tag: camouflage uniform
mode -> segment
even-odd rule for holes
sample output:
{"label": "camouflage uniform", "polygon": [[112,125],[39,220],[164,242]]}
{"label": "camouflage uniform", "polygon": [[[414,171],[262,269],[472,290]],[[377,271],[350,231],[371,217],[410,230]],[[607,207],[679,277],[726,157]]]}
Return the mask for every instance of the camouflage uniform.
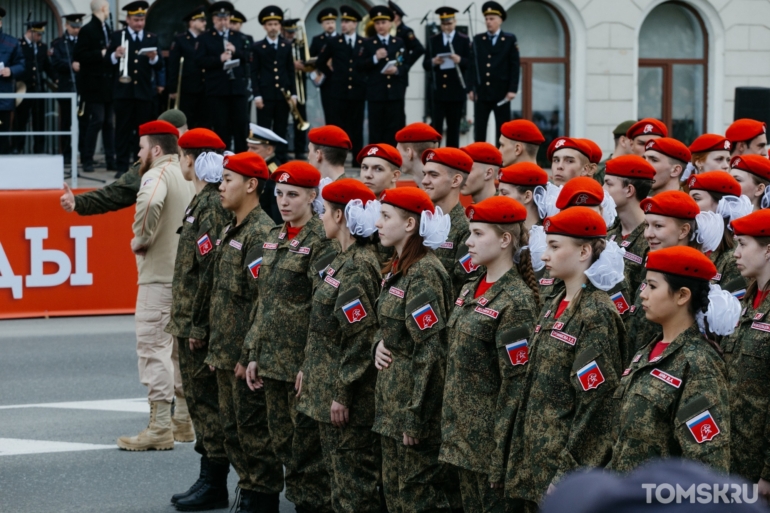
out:
{"label": "camouflage uniform", "polygon": [[459,469],[463,507],[466,512],[502,512],[506,510],[502,489],[490,489],[490,482],[502,483],[512,426],[518,407],[527,367],[527,342],[534,328],[537,314],[537,306],[532,292],[514,266],[476,300],[474,294],[482,277],[478,277],[465,285],[447,324],[449,328],[449,348],[442,414],[442,441],[439,459]]}
{"label": "camouflage uniform", "polygon": [[313,287],[320,283],[319,271],[331,262],[336,246],[326,238],[321,219],[314,214],[293,240],[289,240],[285,225],[273,226],[264,245],[263,258],[258,280],[259,294],[257,315],[246,339],[249,351],[248,360],[257,362],[259,374],[264,380],[264,388],[266,396],[269,432],[276,454],[285,467],[286,497],[298,507],[320,512],[330,511],[330,484],[321,449],[318,422],[295,409],[297,401],[294,383],[304,360],[311,311]]}
{"label": "camouflage uniform", "polygon": [[593,176],[593,177],[600,185],[604,186],[604,180],[606,172],[606,162],[613,158],[613,154],[610,154],[606,159],[599,163],[596,171]]}
{"label": "camouflage uniform", "polygon": [[379,263],[381,269],[383,269],[388,261],[391,259],[394,253],[394,247],[386,247],[381,244],[378,233],[376,233],[372,236],[373,238],[373,242],[375,242],[375,255]]}
{"label": "camouflage uniform", "polygon": [[733,292],[746,288],[747,284],[740,274],[735,259],[733,249],[726,249],[720,252],[716,251],[710,254],[710,258],[715,265],[718,273],[712,282],[719,285],[726,290]]}
{"label": "camouflage uniform", "polygon": [[723,340],[721,346],[724,351],[730,394],[731,429],[730,452],[730,471],[752,482],[758,482],[760,478],[770,481],[770,446],[768,422],[770,418],[770,391],[767,386],[770,381],[770,346],[768,340],[770,305],[770,297],[765,298],[757,309],[753,308],[754,294],[747,294],[743,301],[743,310],[739,325],[734,333]]}
{"label": "camouflage uniform", "polygon": [[[652,341],[633,357],[631,364],[623,373],[620,384],[615,391],[614,398],[619,415],[616,427],[616,439],[609,468],[618,472],[629,472],[652,458],[682,457],[707,464],[727,474],[730,464],[730,409],[728,399],[728,387],[724,363],[719,355],[700,334],[697,324],[694,324],[674,339],[659,357],[650,362],[649,355],[656,341]],[[709,412],[719,429],[714,430],[711,425],[688,427],[688,423],[705,413]],[[693,432],[706,438],[697,439]]]}
{"label": "camouflage uniform", "polygon": [[[376,409],[373,430],[381,435],[383,488],[388,510],[392,513],[427,511],[449,511],[449,505],[444,489],[444,468],[438,460],[441,431],[440,427],[447,344],[446,320],[452,307],[452,283],[442,264],[433,253],[429,253],[413,264],[405,275],[400,272],[385,277],[377,306],[380,327],[374,339],[375,347],[380,340],[391,353],[393,360],[389,367],[378,372],[375,394]],[[414,446],[403,445],[403,434],[419,439],[419,444]],[[415,314],[421,320],[422,329],[415,318]]]}
{"label": "camouflage uniform", "polygon": [[255,252],[259,251],[273,223],[267,214],[258,205],[237,226],[229,225],[221,232],[220,239],[216,241],[216,250],[211,298],[209,352],[206,363],[215,367],[219,394],[219,407],[228,458],[239,475],[239,485],[242,489],[265,494],[277,494],[283,490],[283,473],[280,463],[276,457],[267,430],[265,395],[261,390],[252,392],[243,380],[237,380],[234,371],[237,363],[245,364],[243,342],[253,320],[256,293],[255,280],[249,267]]}
{"label": "camouflage uniform", "polygon": [[[208,308],[193,310],[194,300],[200,289],[211,290],[207,284],[211,281],[215,261],[213,248],[214,240],[231,216],[221,205],[217,184],[207,184],[193,199],[186,210],[181,228],[173,279],[171,317],[165,331],[178,339],[180,369],[185,397],[196,434],[195,451],[222,465],[228,462],[224,444],[224,437],[219,416],[218,394],[216,376],[205,363],[207,348],[190,351],[188,338],[208,340]],[[199,246],[197,242],[206,237],[210,245]],[[209,300],[201,298],[207,305]],[[129,176],[130,172],[121,177]]]}
{"label": "camouflage uniform", "polygon": [[465,260],[465,267],[460,260],[468,255],[468,249],[465,243],[469,236],[469,223],[462,205],[459,201],[456,206],[449,212],[451,223],[451,227],[445,243],[435,250],[435,254],[442,264],[452,280],[452,298],[459,296],[463,284],[482,273],[476,267],[472,266],[470,259]]}
{"label": "camouflage uniform", "polygon": [[138,160],[118,179],[102,188],[80,194],[75,196],[75,205],[74,210],[80,215],[97,215],[120,210],[135,204],[138,192],[141,185],[139,171],[141,164]]}
{"label": "camouflage uniform", "polygon": [[662,329],[660,325],[647,320],[645,313],[642,307],[642,300],[640,296],[641,292],[647,287],[646,278],[640,285],[636,292],[633,304],[623,318],[626,327],[628,346],[622,363],[626,368],[630,362],[630,358],[648,343],[652,340],[662,336]]}
{"label": "camouflage uniform", "polygon": [[[624,271],[626,279],[628,283],[628,290],[632,291],[636,291],[644,279],[646,271],[643,265],[650,247],[644,236],[645,224],[644,222],[638,226],[623,240],[622,233],[622,228],[619,218],[615,222],[608,230],[607,241],[614,241],[622,248],[626,250],[624,265]],[[628,302],[634,298],[627,297]]]}
{"label": "camouflage uniform", "polygon": [[[623,324],[607,294],[588,283],[558,320],[553,318],[562,298],[561,294],[545,304],[530,346],[528,370],[519,413],[515,420],[505,486],[506,497],[524,499],[530,506],[540,500],[551,483],[557,483],[565,473],[584,467],[601,467],[609,461],[612,444],[613,409],[612,394],[619,381],[621,370],[620,353],[617,341],[625,335]],[[583,371],[595,363],[600,373],[592,371],[579,378],[578,371]]]}
{"label": "camouflage uniform", "polygon": [[[380,267],[370,244],[365,246],[355,243],[345,251],[340,253],[323,272],[324,280],[314,290],[303,370],[302,394],[296,409],[318,422],[324,459],[331,478],[331,502],[335,512],[380,512],[380,499],[377,486],[380,475],[380,454],[379,437],[370,430],[374,419],[374,393],[376,371],[371,359],[371,344],[378,326],[374,305],[378,296],[381,277]],[[342,428],[334,427],[330,422],[330,411],[333,400],[349,408],[349,424]]]}

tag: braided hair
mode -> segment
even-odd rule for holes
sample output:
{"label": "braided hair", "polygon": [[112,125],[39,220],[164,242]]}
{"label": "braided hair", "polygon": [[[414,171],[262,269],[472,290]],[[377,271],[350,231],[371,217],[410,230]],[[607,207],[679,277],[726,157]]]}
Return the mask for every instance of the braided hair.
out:
{"label": "braided hair", "polygon": [[529,233],[525,228],[523,222],[508,224],[490,224],[499,236],[505,233],[510,233],[512,237],[511,252],[512,250],[512,257],[516,262],[515,255],[518,255],[517,270],[533,293],[538,309],[541,307],[540,288],[533,269],[531,255],[529,249],[520,250],[522,247],[529,244]]}
{"label": "braided hair", "polygon": [[[710,281],[666,273],[661,273],[669,288],[669,293],[672,297],[676,292],[684,288],[690,289],[691,295],[691,299],[688,305],[689,313],[695,318],[698,313],[706,314],[709,304]],[[717,352],[721,356],[723,352],[720,346],[712,339],[706,337],[709,343]],[[708,323],[706,319],[706,330],[708,333]]]}

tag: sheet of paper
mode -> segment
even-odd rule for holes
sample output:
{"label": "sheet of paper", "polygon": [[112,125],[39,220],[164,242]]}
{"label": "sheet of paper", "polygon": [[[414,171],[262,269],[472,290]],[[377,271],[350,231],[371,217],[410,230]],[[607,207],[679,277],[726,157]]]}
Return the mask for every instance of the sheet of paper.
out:
{"label": "sheet of paper", "polygon": [[139,54],[141,55],[146,54],[152,52],[157,52],[157,47],[149,47],[147,48],[143,48],[139,50]]}
{"label": "sheet of paper", "polygon": [[229,60],[224,63],[223,68],[226,71],[240,66],[240,59],[235,59],[233,60]]}
{"label": "sheet of paper", "polygon": [[436,55],[438,57],[442,57],[444,60],[440,66],[440,69],[444,70],[445,69],[453,69],[456,67],[455,63],[451,59],[451,53],[441,53]]}
{"label": "sheet of paper", "polygon": [[385,74],[385,71],[398,65],[398,61],[394,60],[391,60],[385,65],[381,71],[381,73]]}

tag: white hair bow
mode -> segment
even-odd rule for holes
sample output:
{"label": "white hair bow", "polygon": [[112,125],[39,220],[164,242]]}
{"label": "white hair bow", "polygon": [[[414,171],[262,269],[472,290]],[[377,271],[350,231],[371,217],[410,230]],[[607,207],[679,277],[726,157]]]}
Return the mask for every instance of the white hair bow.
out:
{"label": "white hair bow", "polygon": [[360,199],[350,200],[345,208],[345,216],[348,227],[352,235],[367,237],[373,234],[377,229],[375,225],[380,215],[381,203],[376,200],[367,201],[366,206]]}
{"label": "white hair bow", "polygon": [[419,235],[423,237],[423,245],[429,247],[434,250],[440,247],[446,240],[451,228],[451,219],[448,214],[444,214],[440,207],[435,206],[435,214],[425,209],[421,215]]}
{"label": "white hair bow", "polygon": [[556,203],[559,195],[562,189],[562,187],[549,182],[546,187],[545,197],[543,199],[543,209],[545,212],[545,216],[541,215],[542,218],[553,216],[559,213],[560,209],[556,208]]}
{"label": "white hair bow", "polygon": [[741,195],[740,197],[732,195],[725,195],[719,202],[717,208],[717,213],[731,222],[734,220],[749,214],[753,211],[753,206],[749,198],[745,195]]}
{"label": "white hair bow", "polygon": [[322,195],[322,191],[324,187],[333,181],[330,177],[325,177],[320,180],[316,197],[313,201],[313,211],[317,213],[320,216],[322,216],[325,210]]}
{"label": "white hair bow", "polygon": [[222,181],[223,167],[223,156],[213,152],[203,152],[196,158],[194,166],[196,176],[201,180],[210,183],[218,183]]}
{"label": "white hair bow", "polygon": [[599,257],[584,273],[595,287],[601,290],[608,291],[624,279],[624,261],[625,249],[619,247],[617,243],[613,241],[608,241],[604,250]]}
{"label": "white hair bow", "polygon": [[724,234],[724,222],[721,215],[709,211],[705,211],[696,215],[696,222],[697,228],[693,233],[691,240],[695,240],[700,245],[703,252],[714,251],[719,245]]}
{"label": "white hair bow", "polygon": [[708,296],[709,301],[706,313],[698,312],[696,318],[701,332],[705,333],[704,317],[708,321],[709,331],[716,335],[723,336],[732,334],[740,318],[741,312],[741,305],[739,300],[732,294],[728,291],[724,290],[718,285],[710,284],[710,288]]}
{"label": "white hair bow", "polygon": [[617,215],[616,204],[614,200],[608,192],[604,190],[604,197],[601,203],[602,216],[608,228],[612,226],[616,219]]}
{"label": "white hair bow", "polygon": [[529,245],[528,243],[533,270],[538,272],[544,268],[545,264],[541,258],[546,248],[546,236],[544,228],[539,225],[533,225],[529,231]]}
{"label": "white hair bow", "polygon": [[690,162],[688,162],[686,167],[681,176],[680,179],[681,182],[686,182],[693,173],[697,174],[697,168]]}

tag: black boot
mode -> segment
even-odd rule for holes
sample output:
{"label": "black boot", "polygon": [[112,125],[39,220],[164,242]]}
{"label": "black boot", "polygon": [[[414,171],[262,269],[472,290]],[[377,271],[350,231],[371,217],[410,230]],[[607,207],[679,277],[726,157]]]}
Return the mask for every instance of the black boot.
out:
{"label": "black boot", "polygon": [[261,493],[255,492],[255,496],[257,504],[256,506],[255,513],[279,513],[279,508],[280,498],[278,493]]}
{"label": "black boot", "polygon": [[238,504],[236,509],[236,513],[257,513],[258,500],[256,492],[248,490],[240,489],[240,495]]}
{"label": "black boot", "polygon": [[172,504],[176,504],[179,500],[187,497],[191,495],[201,488],[206,481],[208,476],[209,464],[206,455],[201,457],[199,478],[189,489],[184,492],[178,493],[172,496],[171,501]]}
{"label": "black boot", "polygon": [[177,510],[182,511],[200,511],[223,508],[227,507],[229,503],[229,498],[227,486],[227,476],[229,472],[229,464],[220,464],[209,461],[207,476],[204,482],[195,492],[184,498],[180,498],[176,503]]}

